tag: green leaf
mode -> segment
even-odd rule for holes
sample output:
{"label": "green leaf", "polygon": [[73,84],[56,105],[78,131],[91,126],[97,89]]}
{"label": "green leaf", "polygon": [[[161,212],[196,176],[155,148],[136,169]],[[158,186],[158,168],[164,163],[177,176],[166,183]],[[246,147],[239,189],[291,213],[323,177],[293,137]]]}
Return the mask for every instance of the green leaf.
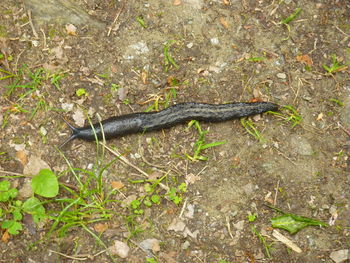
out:
{"label": "green leaf", "polygon": [[161,200],[160,196],[158,195],[152,195],[151,197],[151,201],[154,203],[159,205]]}
{"label": "green leaf", "polygon": [[5,181],[1,181],[0,184],[0,191],[5,191],[9,190],[10,186],[10,182],[6,180]]}
{"label": "green leaf", "polygon": [[41,203],[40,200],[35,197],[32,197],[28,199],[23,203],[23,211],[27,213],[32,215],[33,217],[34,222],[38,223],[38,222],[47,217],[46,214],[45,209]]}
{"label": "green leaf", "polygon": [[3,222],[1,226],[3,229],[7,229],[10,234],[15,235],[19,234],[19,231],[23,229],[22,226],[22,224],[14,220],[7,220]]}
{"label": "green leaf", "polygon": [[146,197],[143,202],[147,207],[151,207],[152,205],[152,203],[149,197]]}
{"label": "green leaf", "polygon": [[287,24],[294,20],[300,13],[302,10],[301,8],[297,8],[294,13],[285,19],[280,22],[280,23],[285,24]]}
{"label": "green leaf", "polygon": [[88,95],[87,91],[83,88],[78,88],[80,89],[76,90],[76,94],[79,98],[80,97],[84,95]]}
{"label": "green leaf", "polygon": [[273,227],[287,230],[290,234],[294,234],[298,232],[300,230],[308,226],[326,226],[328,225],[320,221],[305,217],[303,217],[291,214],[284,214],[284,215],[276,217],[271,219],[271,222]]}
{"label": "green leaf", "polygon": [[22,214],[19,209],[17,210],[16,210],[12,212],[13,218],[14,220],[18,221],[22,220],[23,217]]}
{"label": "green leaf", "polygon": [[39,173],[39,174],[33,177],[32,182],[32,188],[35,194],[37,194],[41,196],[51,198],[49,197],[54,197],[58,194],[59,188],[58,181],[56,176],[51,170],[47,169],[42,169]]}
{"label": "green leaf", "polygon": [[138,199],[134,200],[130,203],[130,204],[133,209],[136,209],[140,207],[141,203]]}

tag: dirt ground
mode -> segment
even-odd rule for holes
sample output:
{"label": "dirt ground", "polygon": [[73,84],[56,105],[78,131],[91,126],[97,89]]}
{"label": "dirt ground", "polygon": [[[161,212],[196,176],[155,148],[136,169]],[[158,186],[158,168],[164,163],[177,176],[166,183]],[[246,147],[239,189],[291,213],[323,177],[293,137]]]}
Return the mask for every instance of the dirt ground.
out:
{"label": "dirt ground", "polygon": [[[116,214],[101,225],[107,227],[102,231],[93,223],[86,225],[108,248],[118,240],[131,249],[125,258],[109,254],[86,229],[79,227],[71,228],[63,238],[55,234],[41,243],[54,220],[34,226],[35,232],[26,224],[21,234],[3,238],[0,244],[0,262],[79,262],[144,262],[152,256],[147,262],[295,262],[350,262],[347,258],[334,259],[334,252],[350,250],[350,176],[349,171],[350,91],[349,63],[350,59],[350,5],[348,1],[322,0],[317,1],[187,0],[112,1],[34,0],[17,1],[3,0],[0,4],[1,69],[0,92],[0,170],[24,175],[30,159],[41,160],[57,174],[69,168],[56,147],[69,137],[70,131],[61,116],[76,126],[83,125],[88,113],[93,121],[127,113],[144,111],[158,100],[162,109],[167,100],[170,104],[190,101],[212,103],[261,100],[274,102],[281,106],[281,113],[288,113],[282,107],[290,104],[303,119],[296,126],[276,115],[266,114],[249,118],[264,139],[258,140],[245,129],[238,120],[212,124],[201,123],[202,129],[207,129],[206,142],[223,141],[227,143],[202,151],[208,161],[191,161],[185,154],[191,155],[198,136],[197,131],[184,125],[158,132],[131,135],[109,141],[106,145],[116,147],[132,165],[117,160],[104,173],[103,184],[106,189],[116,181],[124,185],[111,198],[118,201],[108,206]],[[159,205],[144,208],[144,213],[131,221],[143,230],[135,234],[127,220],[131,210],[120,204],[145,195],[145,185],[129,181],[145,179],[136,166],[154,177],[166,175],[164,184],[170,187],[186,183],[188,191],[181,193],[182,201],[177,205],[164,197]],[[265,205],[272,205],[284,211],[330,223],[328,227],[308,227],[293,235],[283,230],[277,230],[300,248],[298,252],[275,239],[270,221],[277,213]],[[113,160],[115,156],[106,150],[102,160],[96,161],[101,154],[94,143],[75,140],[66,145],[62,151],[73,167],[92,170]],[[40,83],[32,89],[20,85],[34,80],[23,70],[25,63],[31,73],[42,69]],[[23,192],[28,178],[11,178],[11,183]],[[66,183],[75,184],[73,175],[67,173],[63,178]],[[323,65],[331,67],[333,62],[342,66],[329,73]],[[150,239],[156,240],[148,249],[139,244]],[[263,243],[256,233],[260,233],[270,248],[268,256]],[[11,72],[22,78],[16,84],[14,76],[4,79]],[[248,220],[248,215],[255,215],[256,219]],[[160,195],[166,190],[156,188]],[[292,18],[298,8],[302,11]],[[9,92],[11,85],[15,85],[13,92]],[[69,194],[61,190],[61,197]],[[78,89],[86,95],[77,94]]]}

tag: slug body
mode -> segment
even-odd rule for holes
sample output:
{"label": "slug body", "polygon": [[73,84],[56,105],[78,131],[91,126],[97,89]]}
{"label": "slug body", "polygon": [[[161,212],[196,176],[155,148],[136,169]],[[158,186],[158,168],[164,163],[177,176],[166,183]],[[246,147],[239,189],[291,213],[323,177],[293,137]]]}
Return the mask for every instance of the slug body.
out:
{"label": "slug body", "polygon": [[72,131],[72,135],[64,144],[76,138],[91,141],[95,140],[95,133],[98,139],[102,139],[103,137],[101,126],[102,123],[104,136],[106,140],[133,133],[152,131],[171,127],[190,120],[195,120],[209,122],[220,122],[247,116],[259,114],[268,111],[278,110],[278,105],[268,102],[246,103],[212,104],[194,103],[189,103],[181,103],[167,108],[158,112],[147,112],[135,113],[113,117],[105,120],[100,123],[93,124],[94,130],[90,125],[80,128],[74,127],[68,123],[68,124]]}

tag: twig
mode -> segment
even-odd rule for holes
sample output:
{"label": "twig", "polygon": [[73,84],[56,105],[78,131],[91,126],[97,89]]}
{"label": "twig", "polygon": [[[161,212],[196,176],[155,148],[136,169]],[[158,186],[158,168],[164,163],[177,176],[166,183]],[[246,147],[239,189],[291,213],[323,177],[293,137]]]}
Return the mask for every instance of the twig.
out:
{"label": "twig", "polygon": [[125,4],[126,1],[123,1],[123,3],[121,7],[119,8],[113,21],[110,27],[109,28],[107,35],[108,36],[110,36],[112,30],[116,31],[118,29],[116,25],[116,21],[117,21],[121,13],[124,8]]}
{"label": "twig", "polygon": [[[149,178],[149,175],[138,167],[134,165],[130,162],[116,150],[112,149],[103,143],[101,142],[99,143],[114,155],[116,156],[122,161],[126,164],[135,169],[142,174],[147,178]],[[164,183],[159,183],[160,186],[167,191],[169,191],[169,187],[163,184]]]}
{"label": "twig", "polygon": [[273,230],[273,234],[272,235],[279,241],[283,243],[288,247],[292,249],[294,251],[298,253],[301,253],[302,251],[294,242],[283,235],[278,231],[277,230]]}
{"label": "twig", "polygon": [[350,138],[350,131],[349,131],[343,127],[339,122],[338,125]]}
{"label": "twig", "polygon": [[87,254],[79,255],[75,256],[75,257],[67,255],[57,251],[51,250],[49,250],[49,252],[57,254],[67,258],[75,260],[82,261],[89,259],[92,259],[101,254],[106,252],[108,250],[103,250],[93,255],[85,255]]}
{"label": "twig", "polygon": [[227,226],[228,231],[231,238],[234,239],[231,229],[230,225],[230,221],[228,216],[226,216],[226,220]]}
{"label": "twig", "polygon": [[277,200],[278,191],[280,182],[280,180],[278,180],[275,193],[274,200],[274,204],[273,202],[274,206],[276,206]]}
{"label": "twig", "polygon": [[334,24],[333,26],[339,31],[343,34],[348,37],[350,37],[350,35],[341,30],[339,27]]}
{"label": "twig", "polygon": [[54,253],[67,258],[75,260],[82,261],[89,259],[88,257],[78,257],[80,256],[76,257],[70,256],[57,251],[51,250],[49,250],[49,252]]}
{"label": "twig", "polygon": [[273,147],[277,152],[289,161],[294,165],[296,166],[298,165],[287,156],[285,154],[275,147]]}
{"label": "twig", "polygon": [[186,198],[182,207],[181,211],[179,215],[179,218],[182,218],[182,216],[186,207],[188,198]]}
{"label": "twig", "polygon": [[34,25],[32,21],[31,12],[31,10],[28,10],[27,14],[28,14],[29,23],[32,29],[34,37],[37,39],[39,39],[38,33],[36,31]]}
{"label": "twig", "polygon": [[42,32],[43,36],[43,50],[42,48],[43,51],[48,49],[46,47],[47,45],[46,40],[46,36],[44,31],[41,27],[40,30]]}

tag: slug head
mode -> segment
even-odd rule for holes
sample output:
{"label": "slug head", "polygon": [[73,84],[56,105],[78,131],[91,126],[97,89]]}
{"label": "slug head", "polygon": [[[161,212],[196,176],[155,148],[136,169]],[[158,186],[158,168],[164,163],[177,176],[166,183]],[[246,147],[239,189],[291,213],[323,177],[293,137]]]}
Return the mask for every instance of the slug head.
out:
{"label": "slug head", "polygon": [[71,130],[71,136],[58,147],[61,148],[67,144],[69,142],[75,139],[76,138],[77,138],[79,130],[75,127],[73,126],[63,118],[62,118],[63,120]]}

